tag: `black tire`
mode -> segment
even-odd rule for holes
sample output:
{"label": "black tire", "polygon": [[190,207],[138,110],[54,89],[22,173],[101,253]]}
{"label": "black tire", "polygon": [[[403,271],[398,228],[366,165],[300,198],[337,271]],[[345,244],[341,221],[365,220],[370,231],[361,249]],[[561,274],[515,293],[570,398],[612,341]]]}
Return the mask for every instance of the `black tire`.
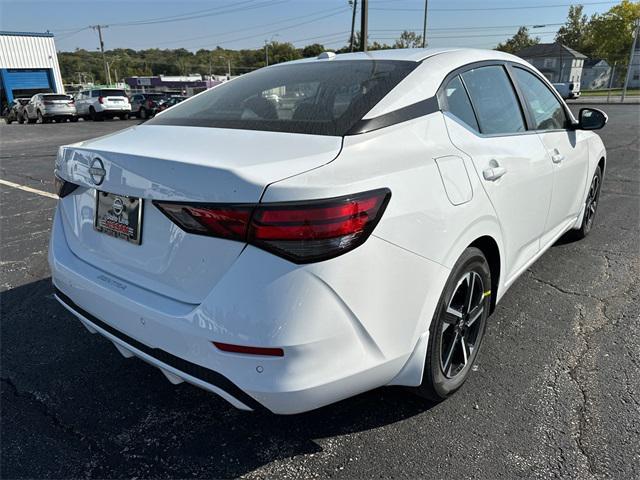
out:
{"label": "black tire", "polygon": [[24,123],[24,119],[22,115],[20,114],[18,114],[17,117],[17,121],[19,124],[23,124]]}
{"label": "black tire", "polygon": [[149,116],[147,111],[145,108],[141,107],[139,111],[139,115],[138,115],[140,119],[145,120],[149,118]]}
{"label": "black tire", "polygon": [[73,116],[69,118],[70,121],[74,123],[79,121],[77,116]]}
{"label": "black tire", "polygon": [[491,274],[488,262],[481,250],[472,247],[465,250],[454,266],[448,279],[431,323],[428,348],[425,361],[422,383],[417,389],[418,394],[430,400],[438,402],[450,396],[464,384],[477,357],[485,331],[490,309],[491,283]]}
{"label": "black tire", "polygon": [[32,119],[26,114],[25,113],[24,117],[27,122],[27,123],[31,124],[35,124],[38,118]]}
{"label": "black tire", "polygon": [[95,111],[96,110],[92,107],[91,106],[89,112],[91,120],[96,121],[102,121],[104,120],[104,116],[101,114]]}
{"label": "black tire", "polygon": [[120,120],[128,120],[129,118],[129,114],[127,113],[120,115]]}
{"label": "black tire", "polygon": [[591,182],[585,203],[585,207],[581,225],[578,229],[571,231],[571,235],[574,240],[580,240],[586,237],[592,229],[599,202],[599,199],[602,182],[603,177],[601,167],[598,165]]}
{"label": "black tire", "polygon": [[38,110],[37,113],[37,117],[36,122],[41,124],[45,123],[45,119],[42,114],[41,111]]}
{"label": "black tire", "polygon": [[7,116],[5,119],[5,121],[9,126],[13,121],[13,120],[8,118]]}

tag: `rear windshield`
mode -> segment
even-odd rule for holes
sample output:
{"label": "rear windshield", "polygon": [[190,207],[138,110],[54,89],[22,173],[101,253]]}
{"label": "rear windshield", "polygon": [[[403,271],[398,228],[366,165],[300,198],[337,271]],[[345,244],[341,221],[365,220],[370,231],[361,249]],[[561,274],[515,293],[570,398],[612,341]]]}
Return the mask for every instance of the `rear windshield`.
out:
{"label": "rear windshield", "polygon": [[43,100],[70,100],[72,96],[67,95],[55,94],[46,94],[44,95],[43,96]]}
{"label": "rear windshield", "polygon": [[127,96],[124,90],[110,89],[105,89],[98,91],[97,96],[101,96],[105,97],[110,96],[125,97]]}
{"label": "rear windshield", "polygon": [[323,135],[343,136],[377,103],[418,65],[416,62],[363,60],[302,63],[276,66],[259,70],[218,86],[194,98],[180,104],[151,120],[146,124],[211,127],[286,132]]}

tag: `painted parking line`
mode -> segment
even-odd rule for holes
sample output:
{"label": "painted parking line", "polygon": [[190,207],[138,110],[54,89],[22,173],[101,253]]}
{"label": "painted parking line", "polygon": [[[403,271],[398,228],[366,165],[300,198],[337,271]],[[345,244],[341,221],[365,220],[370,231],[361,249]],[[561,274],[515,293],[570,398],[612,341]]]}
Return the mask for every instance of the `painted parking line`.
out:
{"label": "painted parking line", "polygon": [[4,185],[10,187],[47,197],[58,200],[58,196],[49,192],[44,191],[36,189],[23,185],[12,182],[6,180],[0,179],[0,185]]}

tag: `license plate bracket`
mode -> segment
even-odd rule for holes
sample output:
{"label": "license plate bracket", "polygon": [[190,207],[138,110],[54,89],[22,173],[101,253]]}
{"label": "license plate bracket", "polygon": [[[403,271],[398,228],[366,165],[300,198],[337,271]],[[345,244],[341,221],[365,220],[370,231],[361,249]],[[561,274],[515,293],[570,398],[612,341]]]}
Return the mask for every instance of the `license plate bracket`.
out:
{"label": "license plate bracket", "polygon": [[125,196],[102,191],[96,189],[96,199],[94,217],[94,229],[100,232],[126,241],[137,245],[141,245],[143,202],[143,198]]}

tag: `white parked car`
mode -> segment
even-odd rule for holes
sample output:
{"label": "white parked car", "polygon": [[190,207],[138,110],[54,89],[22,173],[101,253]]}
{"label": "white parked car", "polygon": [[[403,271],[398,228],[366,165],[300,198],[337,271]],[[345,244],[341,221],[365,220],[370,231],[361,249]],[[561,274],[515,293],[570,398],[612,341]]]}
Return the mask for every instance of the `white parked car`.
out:
{"label": "white parked car", "polygon": [[[442,400],[461,387],[476,360],[489,315],[517,277],[567,231],[583,238],[592,227],[606,160],[604,144],[591,130],[603,127],[607,116],[595,109],[583,108],[577,121],[548,81],[520,58],[495,51],[427,49],[355,53],[275,65],[242,76],[183,102],[142,125],[107,136],[60,148],[56,163],[59,195],[50,248],[50,262],[56,298],[89,329],[110,339],[124,356],[136,356],[158,367],[174,383],[186,381],[215,393],[241,409],[267,409],[280,415],[307,411],[382,385],[406,385],[429,399]],[[291,95],[285,107],[264,97],[272,90],[307,92],[304,96]]]}
{"label": "white parked car", "polygon": [[53,120],[59,122],[69,120],[74,122],[78,120],[75,103],[73,97],[65,94],[49,93],[40,93],[33,96],[21,109],[22,117],[22,122],[35,123],[48,123]]}
{"label": "white parked car", "polygon": [[112,118],[117,117],[124,120],[128,119],[131,112],[131,105],[128,97],[125,91],[121,89],[106,88],[83,90],[76,94],[76,106],[78,115],[86,119],[91,119],[95,121],[100,121],[106,118]]}

